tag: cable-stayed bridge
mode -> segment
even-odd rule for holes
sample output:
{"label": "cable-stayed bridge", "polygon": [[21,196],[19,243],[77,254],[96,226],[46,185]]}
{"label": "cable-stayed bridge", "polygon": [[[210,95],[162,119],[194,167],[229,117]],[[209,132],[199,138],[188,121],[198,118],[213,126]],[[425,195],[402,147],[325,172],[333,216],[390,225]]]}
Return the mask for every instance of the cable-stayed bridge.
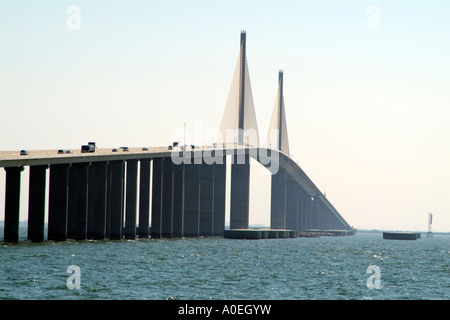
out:
{"label": "cable-stayed bridge", "polygon": [[[55,151],[32,151],[23,155],[18,152],[0,152],[0,166],[6,170],[5,195],[4,242],[18,242],[21,188],[21,172],[29,166],[28,215],[28,240],[37,242],[47,240],[63,241],[69,239],[109,239],[113,240],[141,238],[223,236],[225,227],[226,185],[227,158],[231,163],[230,208],[230,229],[249,229],[250,158],[255,159],[271,172],[271,192],[270,229],[289,229],[299,232],[311,230],[333,230],[352,231],[351,227],[299,166],[290,158],[286,116],[283,95],[283,71],[279,72],[278,89],[266,141],[266,147],[260,147],[259,135],[246,55],[246,32],[241,32],[239,57],[237,62],[217,139],[214,146],[194,147],[182,146],[150,148],[113,149],[98,149],[92,152],[59,153]],[[48,223],[47,234],[45,234],[45,218],[47,214]]]}

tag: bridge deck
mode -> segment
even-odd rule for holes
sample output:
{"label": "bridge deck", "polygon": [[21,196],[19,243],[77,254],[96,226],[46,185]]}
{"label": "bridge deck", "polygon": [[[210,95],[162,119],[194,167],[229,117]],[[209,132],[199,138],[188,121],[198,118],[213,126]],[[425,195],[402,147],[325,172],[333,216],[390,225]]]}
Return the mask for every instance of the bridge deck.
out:
{"label": "bridge deck", "polygon": [[62,149],[64,151],[69,150],[73,153],[68,153],[58,154],[58,150],[30,150],[28,155],[20,155],[20,151],[0,151],[0,167],[25,166],[34,165],[83,162],[96,161],[110,161],[124,159],[149,158],[170,156],[171,150],[168,150],[168,147],[152,147],[144,151],[142,147],[133,147],[125,151],[121,148],[116,148],[117,152],[112,152],[113,148],[99,148],[94,152],[86,153],[82,153],[80,149]]}

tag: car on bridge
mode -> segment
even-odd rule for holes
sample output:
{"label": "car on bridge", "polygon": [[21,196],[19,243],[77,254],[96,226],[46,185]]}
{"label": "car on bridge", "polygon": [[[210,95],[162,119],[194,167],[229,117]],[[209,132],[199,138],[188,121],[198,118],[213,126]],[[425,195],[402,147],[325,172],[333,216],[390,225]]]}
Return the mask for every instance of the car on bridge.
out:
{"label": "car on bridge", "polygon": [[20,153],[20,155],[29,155],[29,154],[28,150],[21,150]]}

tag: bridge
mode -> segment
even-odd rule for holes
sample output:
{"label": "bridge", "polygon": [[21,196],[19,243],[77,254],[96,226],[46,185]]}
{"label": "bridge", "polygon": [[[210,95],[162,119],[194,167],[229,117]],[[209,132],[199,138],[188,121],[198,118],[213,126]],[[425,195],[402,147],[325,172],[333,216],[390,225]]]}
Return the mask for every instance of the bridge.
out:
{"label": "bridge", "polygon": [[[255,159],[272,173],[271,182],[271,229],[290,229],[299,232],[311,230],[337,230],[352,231],[351,227],[299,166],[289,156],[289,145],[283,93],[283,71],[278,74],[278,89],[265,147],[260,147],[259,136],[246,56],[246,32],[241,32],[239,56],[216,143],[209,146],[181,146],[150,148],[97,149],[93,152],[83,153],[79,150],[71,153],[59,153],[55,150],[33,151],[23,155],[18,152],[0,152],[0,165],[6,172],[4,242],[18,242],[21,187],[21,174],[25,167],[29,166],[28,219],[27,239],[34,242],[40,242],[46,239],[55,241],[97,239],[171,238],[209,236],[223,236],[225,227],[226,187],[227,158],[231,163],[230,212],[230,229],[249,229],[250,158]],[[47,237],[45,237],[46,202],[48,201]],[[47,173],[49,174],[48,199],[46,195]]]}

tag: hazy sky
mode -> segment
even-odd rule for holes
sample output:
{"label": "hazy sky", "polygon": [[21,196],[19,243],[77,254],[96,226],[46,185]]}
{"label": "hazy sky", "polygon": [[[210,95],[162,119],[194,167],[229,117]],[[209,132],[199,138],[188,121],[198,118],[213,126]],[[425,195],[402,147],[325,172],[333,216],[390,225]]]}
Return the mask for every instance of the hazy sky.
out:
{"label": "hazy sky", "polygon": [[[450,232],[450,1],[298,1],[132,1],[22,1],[0,0],[0,150],[77,148],[89,141],[96,141],[99,147],[140,146],[163,146],[171,143],[174,133],[183,129],[183,122],[187,123],[187,143],[194,142],[194,131],[210,135],[218,130],[238,55],[240,30],[247,30],[247,56],[260,137],[264,142],[276,94],[279,68],[284,70],[284,92],[290,147],[293,157],[348,222],[356,228],[378,228],[406,230],[426,230],[428,212],[434,213],[433,229]],[[251,184],[251,223],[269,222],[270,179],[255,164]],[[0,174],[0,219],[3,215],[4,189],[4,170]]]}

